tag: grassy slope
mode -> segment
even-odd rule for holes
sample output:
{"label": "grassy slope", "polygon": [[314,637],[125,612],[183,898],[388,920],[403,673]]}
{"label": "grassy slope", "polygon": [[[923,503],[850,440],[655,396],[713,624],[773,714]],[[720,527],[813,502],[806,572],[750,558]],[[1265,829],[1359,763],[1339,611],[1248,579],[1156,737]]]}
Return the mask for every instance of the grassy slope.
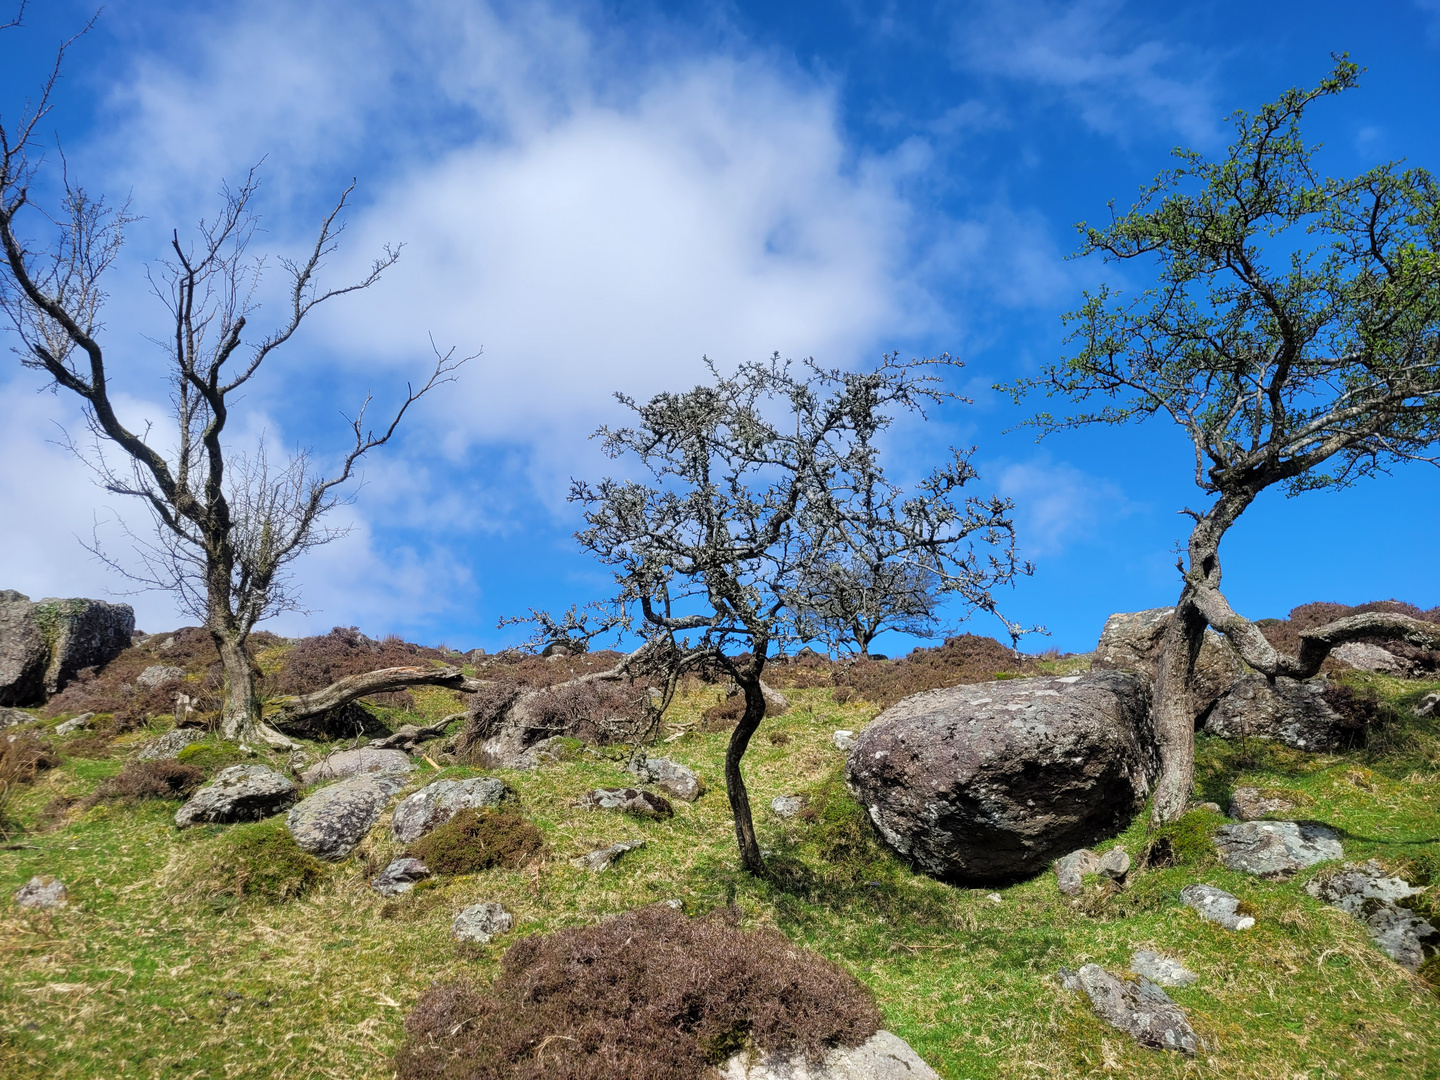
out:
{"label": "grassy slope", "polygon": [[[213,902],[179,893],[168,867],[224,840],[221,829],[175,832],[172,803],[95,808],[57,832],[28,831],[15,840],[34,847],[0,852],[0,895],[7,897],[34,873],[55,873],[69,884],[71,905],[50,915],[0,904],[0,1071],[4,1077],[384,1077],[407,1009],[431,982],[465,972],[486,978],[518,934],[569,926],[648,902],[679,897],[692,913],[734,900],[752,924],[769,924],[846,966],[873,988],[890,1024],[947,1078],[1081,1076],[1116,1071],[1135,1077],[1434,1077],[1440,1073],[1440,1000],[1373,948],[1357,922],[1308,898],[1296,883],[1265,883],[1223,870],[1201,851],[1196,864],[1145,874],[1129,889],[1109,896],[1094,883],[1078,905],[1060,896],[1050,875],[1001,891],[954,889],[917,876],[879,850],[835,778],[842,756],[828,744],[832,729],[862,726],[874,708],[834,705],[827,690],[795,691],[792,713],[766,722],[746,761],[753,803],[765,809],[773,795],[811,790],[822,813],[815,822],[784,825],[762,808],[757,817],[786,889],[736,873],[732,830],[719,780],[726,736],[687,734],[663,749],[707,777],[712,791],[667,822],[646,823],[577,809],[573,801],[586,788],[625,780],[616,763],[592,756],[506,777],[547,836],[552,857],[539,868],[458,878],[387,903],[366,887],[367,877],[394,855],[385,818],[356,856],[334,869],[318,892],[283,905]],[[1199,785],[1220,802],[1238,781],[1291,790],[1310,800],[1304,814],[1344,830],[1347,857],[1397,861],[1440,853],[1440,727],[1412,720],[1380,753],[1319,757],[1201,741]],[[1083,998],[1056,989],[1055,970],[1091,961],[1122,971],[1137,946],[1172,952],[1202,977],[1193,987],[1172,991],[1211,1048],[1194,1060],[1141,1049],[1096,1019]],[[1178,890],[1195,879],[1226,887],[1254,906],[1259,924],[1239,935],[1210,927],[1178,903]],[[449,919],[463,905],[492,898],[515,912],[518,930],[482,950],[458,948],[449,938]],[[73,759],[21,795],[16,815],[28,825],[57,793],[83,794],[122,763]],[[649,845],[599,876],[572,868],[567,857],[628,837],[645,837]],[[1120,840],[1137,857],[1146,840],[1139,820]],[[1382,688],[1413,701],[1417,686],[1382,682]],[[770,731],[791,737],[783,746],[768,742]]]}

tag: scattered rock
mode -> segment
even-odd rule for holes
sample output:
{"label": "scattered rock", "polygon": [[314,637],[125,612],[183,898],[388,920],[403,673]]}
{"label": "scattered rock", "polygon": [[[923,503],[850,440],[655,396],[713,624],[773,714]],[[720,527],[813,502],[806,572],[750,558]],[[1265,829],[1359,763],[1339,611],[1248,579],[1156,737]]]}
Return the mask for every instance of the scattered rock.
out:
{"label": "scattered rock", "polygon": [[1131,672],[1101,671],[1079,675],[1005,680],[923,692],[891,706],[863,731],[847,761],[846,781],[888,843],[926,873],[954,883],[1007,882],[1039,872],[1058,856],[1117,833],[1143,805],[1158,767],[1145,676]]}
{"label": "scattered rock", "polygon": [[55,735],[62,736],[88,728],[93,718],[93,713],[87,712],[59,724],[55,727]]}
{"label": "scattered rock", "polygon": [[637,753],[627,769],[643,782],[653,784],[668,794],[688,802],[695,802],[705,791],[705,784],[696,773],[686,766],[666,758],[647,758]]}
{"label": "scattered rock", "polygon": [[1322,677],[1301,681],[1277,676],[1273,688],[1263,674],[1250,674],[1242,677],[1217,703],[1205,722],[1205,731],[1229,739],[1254,738],[1279,742],[1293,748],[1314,752],[1332,749],[1350,744],[1357,734],[1353,722],[1342,716],[1325,700],[1324,693],[1330,684]]}
{"label": "scattered rock", "polygon": [[1414,973],[1423,964],[1427,951],[1440,950],[1440,933],[1434,925],[1397,902],[1425,891],[1395,876],[1389,876],[1379,864],[1372,860],[1363,864],[1347,863],[1339,872],[1310,881],[1304,888],[1309,894],[1325,903],[1345,911],[1366,924],[1376,945],[1398,963]]}
{"label": "scattered rock", "polygon": [[1248,821],[1222,827],[1215,833],[1215,841],[1222,863],[1228,868],[1272,880],[1289,877],[1299,870],[1320,862],[1342,858],[1343,850],[1338,833],[1321,824],[1280,821]]}
{"label": "scattered rock", "polygon": [[428,878],[431,872],[420,859],[410,857],[403,857],[393,861],[378,875],[370,882],[373,889],[386,896],[394,896],[412,890],[417,882]]}
{"label": "scattered rock", "polygon": [[671,817],[674,809],[667,799],[648,791],[631,788],[609,789],[597,788],[587,793],[582,799],[580,805],[589,810],[615,810],[643,817]]}
{"label": "scattered rock", "polygon": [[373,740],[370,744],[370,749],[399,749],[407,753],[415,753],[420,744],[442,736],[450,724],[465,718],[465,713],[456,713],[443,718],[434,725],[422,726],[407,724],[383,738]]}
{"label": "scattered rock", "polygon": [[562,761],[571,755],[568,748],[573,747],[574,740],[569,736],[557,735],[540,739],[513,756],[499,761],[502,766],[519,770],[526,770]]}
{"label": "scattered rock", "polygon": [[1099,859],[1098,872],[1105,876],[1117,881],[1123,880],[1128,873],[1132,862],[1128,854],[1122,847],[1116,847],[1107,852]]}
{"label": "scattered rock", "polygon": [[889,1031],[881,1030],[860,1046],[852,1049],[840,1048],[831,1049],[818,1061],[807,1059],[802,1052],[768,1053],[742,1052],[729,1059],[720,1069],[720,1080],[939,1080],[938,1074],[925,1063],[906,1042]]}
{"label": "scattered rock", "polygon": [[778,796],[772,799],[770,806],[773,813],[783,819],[790,819],[799,814],[805,807],[808,801],[805,795]]}
{"label": "scattered rock", "polygon": [[402,781],[392,774],[362,774],[320,789],[294,806],[287,815],[286,824],[299,847],[313,856],[330,861],[337,861],[349,855],[370,830],[391,798],[401,787]]}
{"label": "scattered rock", "polygon": [[1239,901],[1235,896],[1215,887],[1203,884],[1190,884],[1181,889],[1180,897],[1183,903],[1196,911],[1202,919],[1231,930],[1247,930],[1255,925],[1254,917],[1238,914]]}
{"label": "scattered rock", "polygon": [[1170,999],[1160,987],[1141,974],[1135,982],[1118,978],[1096,964],[1085,964],[1078,972],[1060,971],[1062,984],[1068,990],[1085,992],[1098,1016],[1114,1027],[1132,1036],[1140,1045],[1155,1049],[1177,1051],[1192,1056],[1200,1044],[1183,1010]]}
{"label": "scattered rock", "polygon": [[1186,812],[1196,810],[1205,810],[1217,814],[1222,814],[1222,809],[1220,805],[1212,801],[1200,801],[1190,803]]}
{"label": "scattered rock", "polygon": [[175,823],[181,827],[209,823],[228,823],[263,819],[284,810],[294,803],[298,795],[295,785],[286,777],[265,765],[235,765],[223,769],[210,784],[199,789],[175,814]]}
{"label": "scattered rock", "polygon": [[766,716],[775,716],[782,715],[790,709],[791,704],[787,696],[781,692],[769,686],[762,681],[761,688],[766,704]]}
{"label": "scattered rock", "polygon": [[66,886],[58,879],[48,876],[34,876],[18,890],[14,898],[16,904],[22,907],[38,909],[49,909],[66,905],[68,896]]}
{"label": "scattered rock", "polygon": [[454,917],[452,934],[456,940],[481,944],[487,943],[495,936],[509,931],[513,926],[514,918],[501,904],[493,902],[482,902],[467,907]]}
{"label": "scattered rock", "polygon": [[1131,973],[1144,977],[1157,984],[1165,986],[1186,986],[1198,981],[1198,975],[1186,969],[1180,961],[1149,950],[1138,950],[1133,953],[1130,969]]}
{"label": "scattered rock", "polygon": [[488,776],[463,780],[444,780],[436,781],[408,796],[398,804],[393,815],[392,834],[397,842],[407,845],[447,821],[462,808],[492,808],[517,799],[515,792],[502,781]]}
{"label": "scattered rock", "polygon": [[134,627],[134,611],[129,605],[116,605],[97,600],[45,598],[37,603],[14,590],[0,590],[0,705],[38,705],[61,690],[84,668],[104,666],[130,645]]}
{"label": "scattered rock", "polygon": [[[1092,663],[1092,670],[1127,670],[1143,673],[1152,683],[1157,674],[1163,639],[1173,615],[1173,607],[1111,615],[1103,628]],[[1197,714],[1203,713],[1243,675],[1244,667],[1237,653],[1221,635],[1207,628],[1196,663],[1192,683],[1192,700]]]}
{"label": "scattered rock", "polygon": [[141,760],[157,760],[174,758],[187,746],[205,739],[206,734],[203,730],[192,728],[177,728],[167,732],[143,746],[137,756]]}
{"label": "scattered rock", "polygon": [[593,871],[602,871],[626,853],[645,847],[645,840],[631,840],[616,843],[604,848],[598,849],[572,860],[572,865]]}
{"label": "scattered rock", "polygon": [[1412,661],[1399,657],[1382,647],[1370,642],[1347,642],[1331,650],[1331,657],[1358,670],[1408,677],[1414,673],[1415,665]]}
{"label": "scattered rock", "polygon": [[1244,821],[1283,816],[1296,810],[1295,804],[1283,798],[1264,796],[1256,787],[1239,787],[1233,792],[1228,812],[1229,816]]}
{"label": "scattered rock", "polygon": [[0,729],[32,722],[37,718],[30,713],[11,707],[0,706]]}
{"label": "scattered rock", "polygon": [[134,681],[137,686],[149,688],[163,685],[183,680],[186,673],[184,668],[171,665],[150,665],[141,671]]}
{"label": "scattered rock", "polygon": [[842,729],[835,731],[832,735],[832,743],[837,750],[847,753],[857,745],[857,738],[855,732]]}
{"label": "scattered rock", "polygon": [[380,773],[399,774],[413,772],[416,767],[407,754],[397,749],[377,749],[363,747],[358,749],[341,751],[331,754],[305,772],[301,779],[307,785],[323,780],[338,779],[368,773]]}
{"label": "scattered rock", "polygon": [[1101,863],[1095,852],[1087,848],[1083,848],[1062,857],[1056,861],[1055,870],[1059,890],[1064,894],[1070,896],[1079,896],[1083,890],[1082,879],[1084,875],[1098,873]]}
{"label": "scattered rock", "polygon": [[1415,715],[1419,717],[1434,717],[1440,709],[1440,692],[1431,692],[1423,697],[1414,708]]}

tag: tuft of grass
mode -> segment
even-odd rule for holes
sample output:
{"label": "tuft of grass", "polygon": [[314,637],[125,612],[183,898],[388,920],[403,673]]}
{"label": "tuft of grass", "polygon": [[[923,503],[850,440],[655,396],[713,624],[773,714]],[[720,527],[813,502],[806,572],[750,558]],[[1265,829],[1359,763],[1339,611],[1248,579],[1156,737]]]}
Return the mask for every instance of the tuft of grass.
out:
{"label": "tuft of grass", "polygon": [[180,751],[175,760],[181,764],[199,769],[206,776],[212,775],[224,768],[250,760],[236,744],[227,742],[197,742],[185,747]]}
{"label": "tuft of grass", "polygon": [[210,826],[196,843],[179,853],[166,874],[173,900],[204,900],[220,910],[243,900],[269,905],[281,904],[307,895],[327,879],[329,869],[326,864],[301,850],[295,843],[282,816],[263,821],[226,827]]}
{"label": "tuft of grass", "polygon": [[544,838],[539,829],[517,813],[487,809],[465,808],[411,845],[410,854],[419,859],[434,873],[458,875],[473,873],[497,867],[514,870],[523,867],[544,852]]}
{"label": "tuft of grass", "polygon": [[1214,862],[1218,853],[1213,840],[1214,831],[1225,821],[1222,817],[1207,809],[1200,808],[1189,811],[1178,820],[1167,824],[1154,833],[1147,844],[1142,861],[1147,866],[1159,869],[1174,867],[1198,868]]}

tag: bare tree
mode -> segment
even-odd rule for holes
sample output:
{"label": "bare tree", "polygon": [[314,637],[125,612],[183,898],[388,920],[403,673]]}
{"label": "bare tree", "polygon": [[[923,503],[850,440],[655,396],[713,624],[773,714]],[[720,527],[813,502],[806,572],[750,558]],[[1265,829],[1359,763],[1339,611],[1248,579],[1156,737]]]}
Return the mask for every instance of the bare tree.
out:
{"label": "bare tree", "polygon": [[[776,358],[723,374],[709,360],[710,381],[684,393],[662,393],[645,404],[617,395],[636,416],[635,427],[603,428],[597,433],[610,457],[632,459],[650,474],[650,483],[613,479],[573,485],[571,499],[585,506],[586,527],[576,535],[582,547],[613,568],[617,589],[606,618],[588,627],[574,612],[559,622],[539,613],[537,641],[585,637],[619,628],[634,630],[647,640],[602,679],[640,670],[666,678],[662,709],[682,672],[707,670],[732,677],[744,695],[745,709],[726,750],[725,778],[742,864],[750,872],[764,872],[740,762],[765,713],[761,675],[776,649],[798,639],[795,598],[798,582],[823,564],[852,555],[857,536],[882,532],[892,537],[892,554],[931,566],[942,590],[962,598],[970,610],[997,611],[990,591],[1024,570],[1016,561],[1009,502],[996,498],[961,498],[961,488],[975,476],[962,454],[936,469],[904,496],[886,483],[875,439],[896,415],[947,399],[936,370],[957,364],[948,358],[900,363],[890,356],[874,371],[854,373],[823,369],[810,360],[798,370]],[[866,493],[887,493],[876,503]]]}
{"label": "bare tree", "polygon": [[790,604],[797,613],[797,632],[803,640],[823,640],[830,649],[847,649],[862,657],[868,657],[870,644],[881,631],[890,629],[922,638],[935,637],[942,600],[940,577],[921,561],[892,556],[882,547],[855,552],[812,568],[800,579]]}
{"label": "bare tree", "polygon": [[[1440,188],[1430,173],[1386,163],[1347,180],[1322,177],[1299,128],[1309,105],[1357,85],[1359,69],[1343,57],[1317,89],[1292,89],[1256,114],[1235,113],[1236,140],[1218,160],[1177,150],[1178,166],[1160,175],[1132,209],[1103,228],[1084,227],[1081,254],[1101,253],[1108,260],[1154,259],[1154,285],[1130,300],[1103,287],[1070,317],[1080,349],[1072,359],[1012,388],[1018,398],[1032,388],[1078,401],[1103,398],[1100,410],[1058,417],[1044,412],[1032,421],[1043,434],[1091,423],[1126,423],[1164,415],[1180,426],[1194,446],[1194,481],[1211,503],[1182,511],[1193,519],[1176,612],[1164,641],[1155,690],[1154,711],[1163,765],[1152,808],[1157,825],[1183,814],[1192,792],[1194,719],[1189,685],[1207,624],[1224,633],[1246,662],[1269,677],[1309,678],[1336,644],[1367,637],[1399,638],[1434,648],[1440,641],[1440,626],[1393,614],[1362,614],[1305,632],[1297,657],[1275,650],[1252,623],[1232,610],[1221,591],[1220,540],[1261,493],[1276,486],[1290,494],[1346,486],[1403,462],[1430,461],[1440,428]],[[1267,262],[1262,243],[1279,248],[1275,266]]]}
{"label": "bare tree", "polygon": [[[303,450],[275,469],[262,447],[252,456],[235,455],[224,440],[231,404],[271,355],[290,340],[313,309],[331,299],[371,287],[400,254],[388,246],[362,279],[336,288],[322,287],[317,276],[344,229],[339,220],[353,183],[321,223],[315,242],[303,259],[278,259],[288,281],[288,310],[278,326],[258,338],[245,337],[265,261],[248,254],[257,223],[250,209],[257,183],[254,170],[237,190],[225,189],[219,217],[201,224],[193,244],[173,233],[169,257],[151,273],[151,284],[170,317],[162,344],[169,362],[174,429],[164,435],[125,423],[114,407],[101,335],[102,279],[119,255],[128,218],[126,207],[111,208],[65,179],[61,213],[51,216],[35,208],[29,193],[37,173],[36,130],[49,111],[67,41],[38,100],[13,127],[0,123],[0,239],[6,273],[0,274],[0,304],[21,342],[20,360],[81,399],[94,445],[75,446],[109,492],[140,498],[153,518],[155,539],[140,543],[141,569],[131,575],[147,587],[171,590],[214,638],[226,674],[222,726],[227,737],[288,747],[289,741],[262,722],[246,641],[256,623],[296,604],[286,571],[302,553],[341,535],[324,523],[364,454],[390,440],[412,403],[448,380],[463,360],[437,350],[434,369],[377,430],[366,426],[367,397],[350,423],[353,440],[329,475],[316,473]],[[50,240],[38,242],[20,226],[20,215],[29,208]],[[104,452],[107,445],[122,450],[127,468],[115,468]]]}

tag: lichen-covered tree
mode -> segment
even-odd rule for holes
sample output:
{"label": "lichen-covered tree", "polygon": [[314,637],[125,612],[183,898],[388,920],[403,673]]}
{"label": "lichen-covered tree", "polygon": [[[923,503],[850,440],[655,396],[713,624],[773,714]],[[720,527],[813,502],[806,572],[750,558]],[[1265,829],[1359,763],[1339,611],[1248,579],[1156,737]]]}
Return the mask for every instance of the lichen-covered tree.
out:
{"label": "lichen-covered tree", "polygon": [[[570,498],[584,506],[586,527],[576,535],[582,547],[614,570],[617,592],[599,629],[629,628],[647,639],[617,670],[660,672],[666,679],[665,703],[681,673],[704,670],[734,679],[746,704],[726,750],[725,781],[743,867],[760,874],[764,865],[754,828],[740,762],[766,711],[761,676],[779,647],[797,640],[796,586],[821,566],[853,556],[858,537],[884,533],[893,559],[921,563],[968,611],[997,611],[992,591],[1026,570],[1016,560],[1008,500],[964,496],[961,488],[976,477],[965,453],[956,452],[906,492],[887,483],[876,439],[897,416],[946,399],[939,375],[951,359],[900,362],[892,355],[872,371],[846,372],[772,360],[744,365],[728,375],[709,362],[710,380],[684,393],[663,393],[642,404],[619,394],[635,425],[597,431],[609,456],[631,462],[649,475],[646,481],[614,479],[574,484]],[[573,614],[558,622],[540,612],[538,641],[598,633]]]}
{"label": "lichen-covered tree", "polygon": [[[171,591],[213,636],[225,673],[222,732],[242,742],[289,746],[291,742],[263,722],[246,641],[257,622],[296,605],[286,571],[301,554],[342,534],[324,522],[363,456],[391,439],[412,403],[451,376],[462,360],[440,353],[429,376],[377,430],[365,427],[366,399],[349,425],[353,439],[329,474],[317,474],[304,450],[276,469],[262,447],[248,455],[235,451],[225,435],[233,403],[269,357],[289,341],[320,303],[371,287],[399,255],[388,247],[361,280],[328,289],[317,282],[322,263],[335,249],[349,188],[322,221],[314,244],[299,260],[277,259],[287,282],[287,309],[276,326],[257,336],[247,335],[264,262],[248,254],[257,223],[250,209],[257,185],[253,170],[239,190],[226,190],[219,216],[201,224],[193,242],[172,237],[169,256],[150,276],[167,316],[158,342],[168,361],[174,426],[164,432],[123,419],[112,394],[113,347],[102,343],[103,278],[119,255],[128,218],[125,207],[111,207],[63,178],[56,212],[37,208],[32,193],[39,179],[36,137],[51,105],[67,42],[35,104],[0,129],[0,304],[18,338],[21,362],[81,399],[95,448],[70,444],[92,466],[105,490],[142,500],[154,521],[154,540],[137,540],[140,569],[111,563],[144,586]],[[353,687],[346,686],[311,703],[331,707]],[[116,468],[102,450],[107,444],[121,451],[127,468]],[[389,679],[362,680],[370,693],[392,688]]]}
{"label": "lichen-covered tree", "polygon": [[847,650],[861,657],[868,657],[870,644],[882,631],[893,630],[923,639],[936,636],[941,602],[940,579],[921,558],[892,557],[885,547],[877,545],[815,567],[798,584],[791,602],[797,613],[797,633],[803,640],[821,640],[832,650]]}
{"label": "lichen-covered tree", "polygon": [[1236,141],[1213,160],[1195,151],[1176,151],[1178,163],[1147,187],[1135,207],[1100,227],[1082,225],[1082,253],[1143,266],[1151,285],[1130,297],[1103,286],[1067,317],[1079,350],[1068,360],[1010,388],[1018,400],[1031,391],[1100,407],[1061,415],[1041,413],[1031,421],[1044,434],[1094,423],[1121,424],[1163,416],[1180,426],[1194,448],[1194,481],[1208,503],[1182,511],[1193,519],[1186,555],[1178,562],[1182,587],[1160,656],[1153,707],[1162,766],[1153,801],[1153,822],[1171,821],[1186,810],[1193,784],[1195,715],[1189,685],[1207,624],[1225,635],[1248,664],[1269,677],[1310,678],[1334,646],[1367,637],[1397,638],[1434,648],[1440,641],[1440,626],[1401,615],[1370,612],[1306,631],[1296,656],[1277,651],[1251,622],[1232,610],[1221,590],[1220,544],[1227,531],[1256,499],[1272,487],[1290,494],[1346,486],[1405,462],[1431,462],[1440,428],[1440,187],[1426,170],[1385,163],[1346,180],[1325,176],[1301,134],[1301,120],[1312,104],[1358,85],[1358,67],[1343,56],[1316,89],[1292,89],[1254,114],[1235,113]]}

